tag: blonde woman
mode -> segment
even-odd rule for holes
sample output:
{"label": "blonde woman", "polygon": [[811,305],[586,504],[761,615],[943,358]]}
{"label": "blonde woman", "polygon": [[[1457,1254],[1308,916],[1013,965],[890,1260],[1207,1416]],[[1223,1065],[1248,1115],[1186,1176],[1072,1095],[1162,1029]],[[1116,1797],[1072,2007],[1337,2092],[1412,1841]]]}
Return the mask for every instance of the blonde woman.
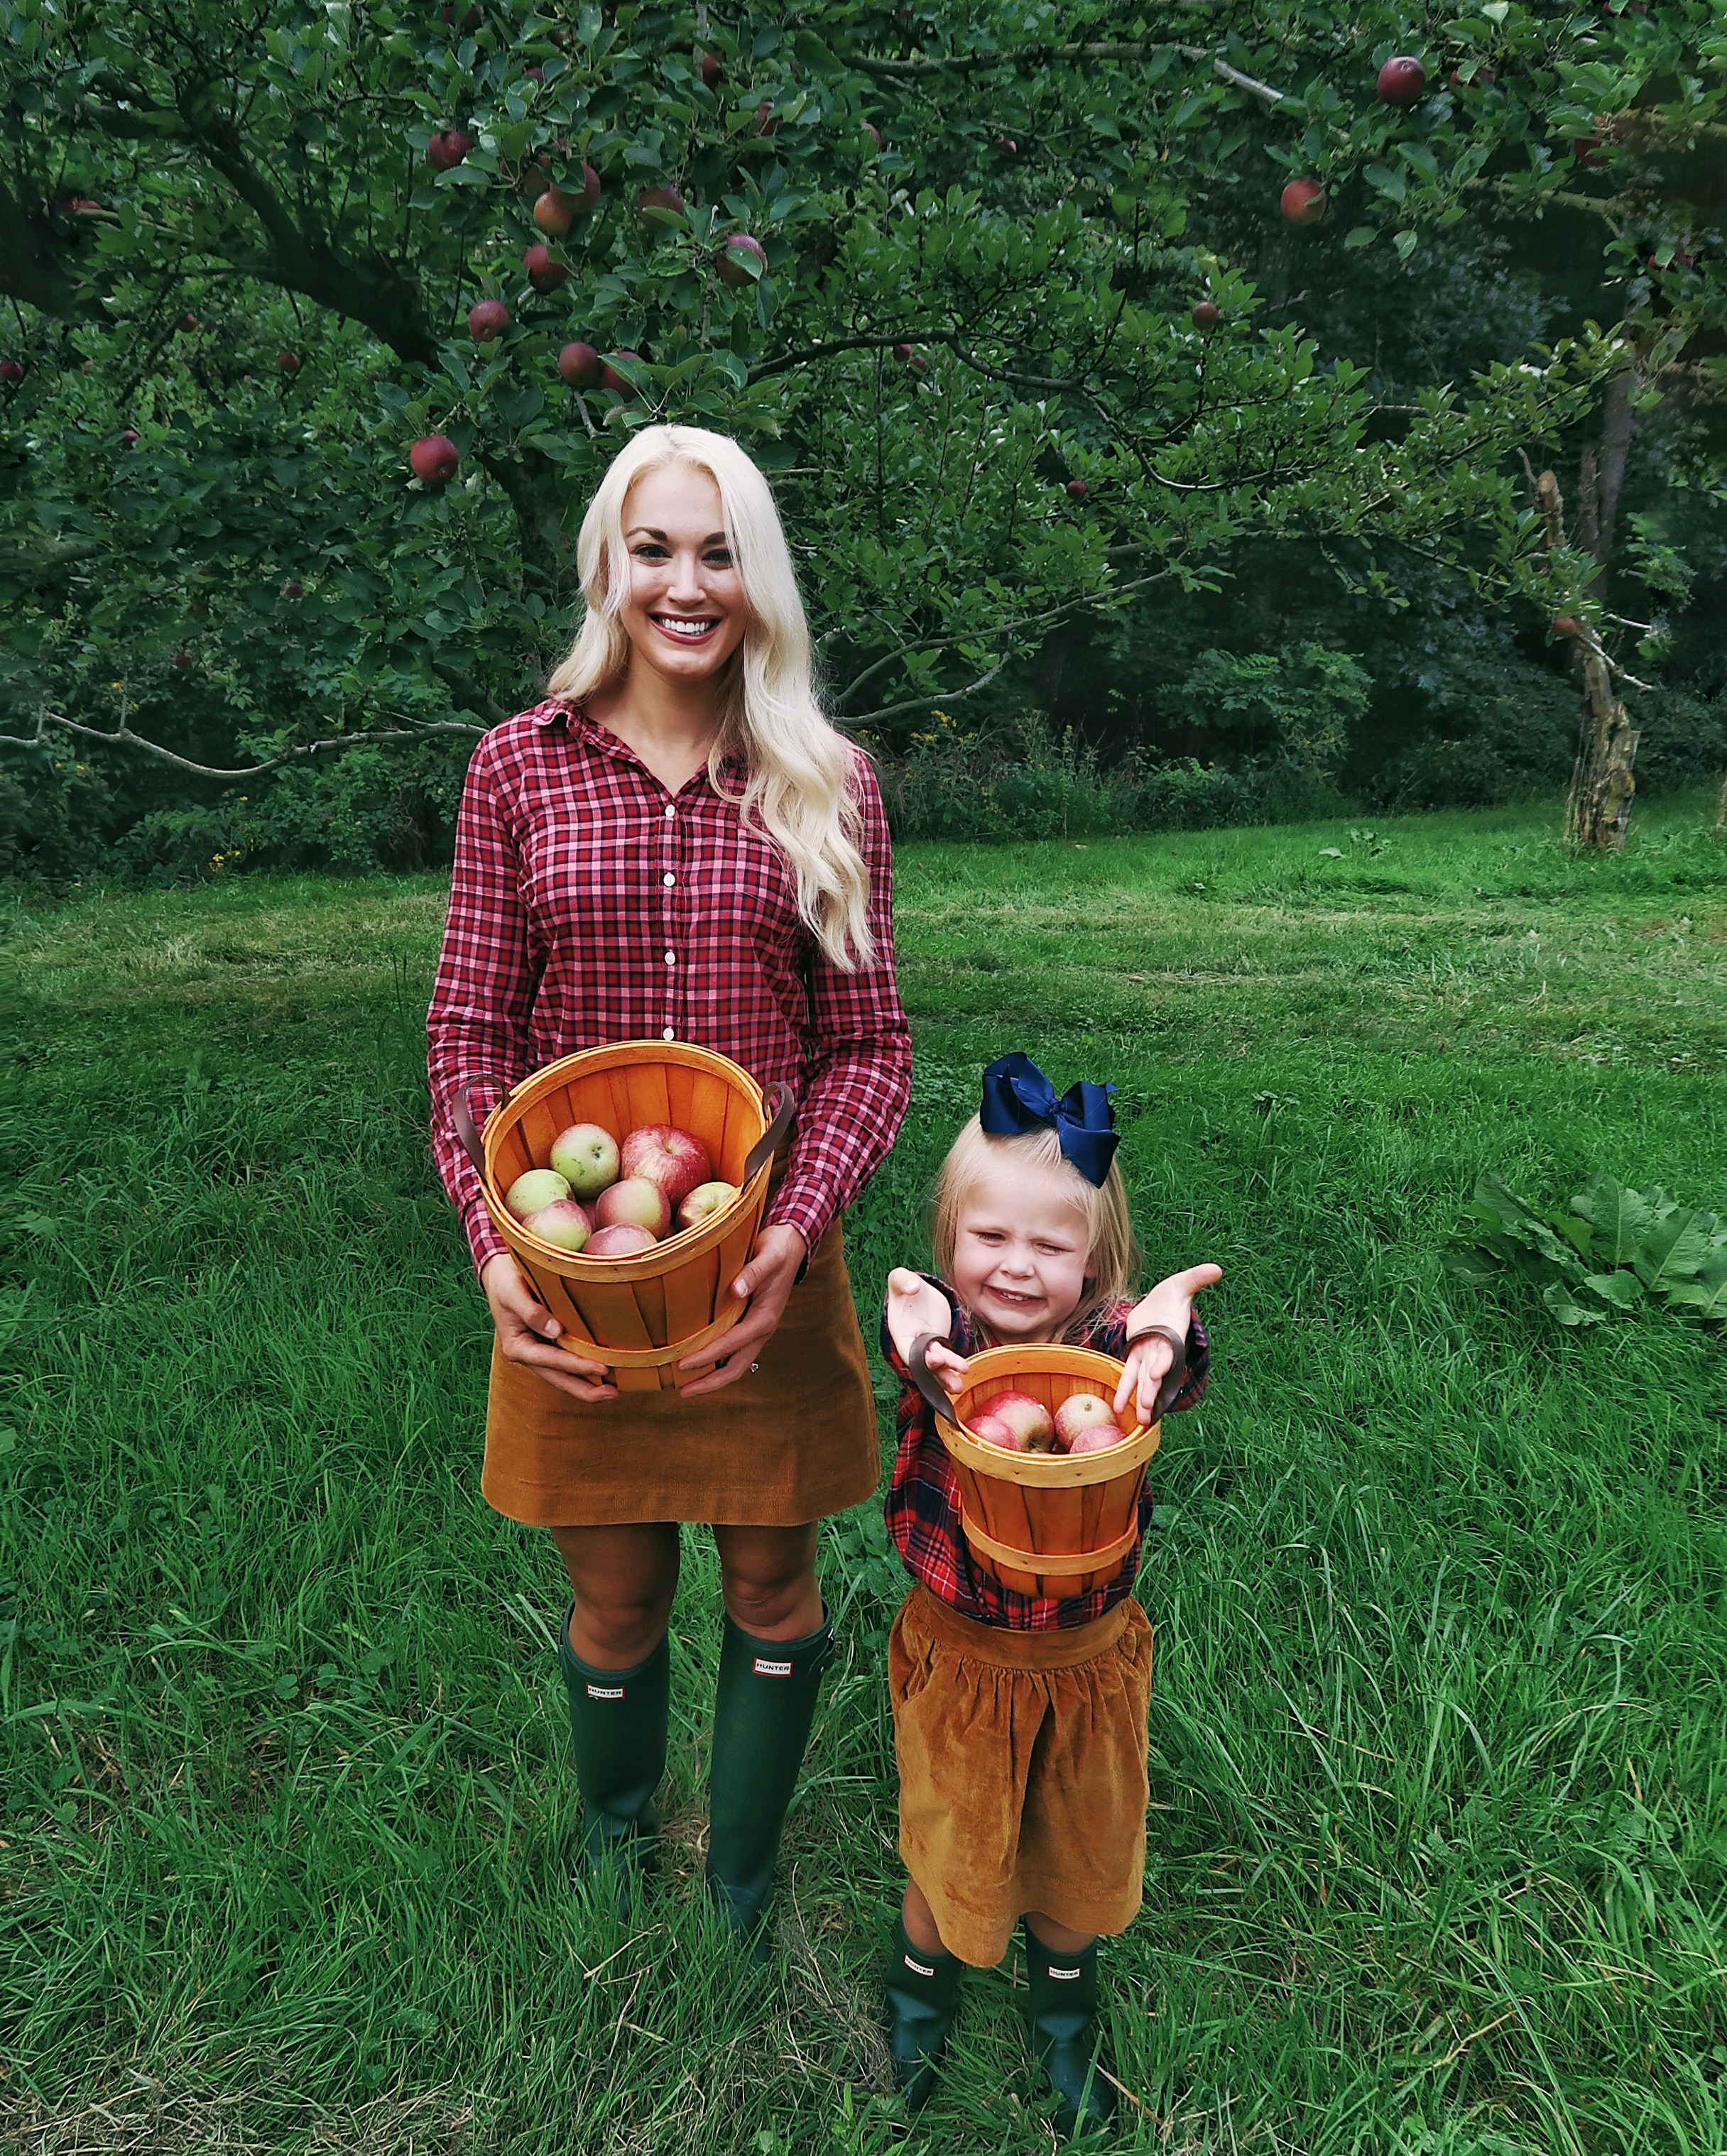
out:
{"label": "blonde woman", "polygon": [[[880,1475],[871,1394],[843,1256],[839,1216],[891,1147],[907,1102],[911,1051],[892,967],[889,840],[869,764],[826,721],[813,693],[807,626],[774,500],[760,472],[735,442],[705,430],[660,425],[639,433],[611,465],[583,520],[577,555],[587,613],[544,702],[488,733],[471,761],[460,816],[450,911],[429,1021],[434,1147],[445,1185],[460,1211],[495,1325],[482,1491],[501,1513],[553,1532],[573,1593],[560,1641],[589,1864],[603,1865],[624,1910],[658,1830],[654,1799],[666,1763],[670,1666],[666,1628],[678,1578],[681,1522],[708,1522],[719,1554],[725,1614],[712,1758],[707,1887],[724,1918],[760,1947],[779,1840],[832,1643],[815,1566],[820,1518],[869,1496]],[[560,1343],[558,1326],[491,1225],[450,1112],[462,1088],[481,1115],[527,1073],[573,1050],[638,1037],[691,1041],[728,1055],[767,1089],[783,1079],[798,1095],[797,1134],[737,1292],[750,1300],[713,1370],[676,1393],[618,1394],[600,1367]]]}

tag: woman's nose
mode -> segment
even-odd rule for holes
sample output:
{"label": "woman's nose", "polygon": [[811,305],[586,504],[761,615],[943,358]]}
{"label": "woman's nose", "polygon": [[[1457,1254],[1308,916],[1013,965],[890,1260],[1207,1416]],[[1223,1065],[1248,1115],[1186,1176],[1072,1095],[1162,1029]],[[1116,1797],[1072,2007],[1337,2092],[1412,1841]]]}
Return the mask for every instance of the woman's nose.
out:
{"label": "woman's nose", "polygon": [[667,593],[668,598],[674,602],[698,602],[703,595],[703,586],[698,557],[693,553],[679,552],[673,557],[672,571]]}

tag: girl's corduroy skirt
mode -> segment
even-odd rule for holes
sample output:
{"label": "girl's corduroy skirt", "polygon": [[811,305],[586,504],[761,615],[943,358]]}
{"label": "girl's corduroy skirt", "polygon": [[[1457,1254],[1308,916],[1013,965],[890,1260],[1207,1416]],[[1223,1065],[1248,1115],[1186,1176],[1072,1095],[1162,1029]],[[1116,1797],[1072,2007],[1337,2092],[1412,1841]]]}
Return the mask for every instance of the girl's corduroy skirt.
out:
{"label": "girl's corduroy skirt", "polygon": [[1143,1609],[1130,1597],[1091,1625],[1033,1633],[984,1625],[956,1612],[919,1584],[900,1608],[889,1640],[889,1676],[900,1786],[901,1856],[928,1902],[945,1948],[973,1966],[992,1966],[1003,1957],[1017,1919],[1033,1911],[1077,1931],[1110,1934],[1125,1930],[1141,1905],[1148,1798],[1147,1737],[1154,1632]]}
{"label": "girl's corduroy skirt", "polygon": [[527,1526],[586,1526],[676,1521],[759,1526],[799,1526],[859,1503],[872,1493],[881,1471],[870,1380],[837,1222],[820,1243],[774,1334],[760,1351],[758,1371],[712,1395],[689,1400],[676,1392],[629,1393],[598,1404],[577,1401],[493,1350],[481,1491],[496,1510]]}

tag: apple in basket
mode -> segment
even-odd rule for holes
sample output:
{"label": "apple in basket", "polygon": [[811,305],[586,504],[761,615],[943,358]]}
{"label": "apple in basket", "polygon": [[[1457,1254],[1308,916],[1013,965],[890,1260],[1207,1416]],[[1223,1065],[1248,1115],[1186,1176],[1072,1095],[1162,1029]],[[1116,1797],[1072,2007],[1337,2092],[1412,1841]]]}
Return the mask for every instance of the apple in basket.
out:
{"label": "apple in basket", "polygon": [[1077,1434],[1068,1449],[1070,1455],[1077,1455],[1103,1451],[1123,1442],[1127,1434],[1112,1423],[1088,1424]]}
{"label": "apple in basket", "polygon": [[624,1224],[645,1230],[655,1241],[664,1236],[670,1224],[671,1207],[664,1188],[643,1177],[626,1177],[601,1192],[594,1207],[595,1225],[602,1229]]}
{"label": "apple in basket", "polygon": [[626,1178],[641,1178],[654,1183],[664,1192],[669,1209],[676,1209],[694,1189],[712,1178],[712,1163],[707,1148],[698,1137],[674,1126],[650,1125],[637,1127],[626,1135],[621,1148],[622,1175]]}
{"label": "apple in basket", "polygon": [[589,1241],[583,1254],[591,1257],[614,1258],[634,1255],[654,1247],[656,1240],[646,1229],[628,1223],[619,1223],[598,1229]]}
{"label": "apple in basket", "polygon": [[590,1122],[574,1125],[560,1132],[551,1146],[550,1166],[566,1179],[573,1195],[583,1199],[593,1199],[619,1178],[619,1153],[616,1139],[602,1127]]}
{"label": "apple in basket", "polygon": [[1055,1431],[1057,1444],[1065,1450],[1072,1450],[1076,1439],[1083,1430],[1096,1426],[1114,1424],[1113,1408],[1098,1394],[1089,1392],[1078,1392],[1069,1396],[1056,1409]]}
{"label": "apple in basket", "polygon": [[998,1417],[986,1413],[975,1415],[968,1425],[970,1433],[979,1440],[1005,1450],[1018,1450],[1022,1449],[1014,1431]]}
{"label": "apple in basket", "polygon": [[1015,1450],[1046,1452],[1053,1449],[1054,1425],[1049,1409],[1034,1396],[1010,1390],[995,1396],[983,1404],[983,1413],[1003,1424],[1015,1437]]}
{"label": "apple in basket", "polygon": [[698,1226],[740,1195],[738,1187],[720,1179],[701,1183],[686,1196],[676,1209],[675,1218],[679,1229],[688,1229]]}
{"label": "apple in basket", "polygon": [[506,1207],[517,1220],[527,1223],[533,1215],[556,1202],[569,1199],[571,1187],[563,1175],[552,1168],[533,1168],[517,1177],[509,1187],[505,1198]]}
{"label": "apple in basket", "polygon": [[589,1243],[593,1227],[587,1209],[576,1199],[567,1197],[553,1202],[532,1215],[526,1224],[530,1233],[554,1247],[573,1253],[581,1252]]}

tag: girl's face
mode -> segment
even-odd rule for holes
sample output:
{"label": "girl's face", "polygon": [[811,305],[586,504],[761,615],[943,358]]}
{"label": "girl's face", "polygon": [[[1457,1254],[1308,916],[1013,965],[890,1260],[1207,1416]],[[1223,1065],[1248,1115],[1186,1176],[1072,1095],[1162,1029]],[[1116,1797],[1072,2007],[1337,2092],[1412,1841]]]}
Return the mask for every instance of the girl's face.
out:
{"label": "girl's face", "polygon": [[1089,1240],[1086,1213],[1060,1173],[1025,1165],[984,1170],[961,1205],[955,1238],[953,1284],[961,1301],[1000,1341],[1039,1342],[1056,1338],[1085,1296]]}
{"label": "girl's face", "polygon": [[634,662],[644,664],[668,680],[685,685],[717,677],[742,643],[750,618],[743,588],[727,544],[719,491],[709,475],[676,460],[645,474],[630,489],[621,520],[630,567],[629,590],[619,619],[631,644]]}

